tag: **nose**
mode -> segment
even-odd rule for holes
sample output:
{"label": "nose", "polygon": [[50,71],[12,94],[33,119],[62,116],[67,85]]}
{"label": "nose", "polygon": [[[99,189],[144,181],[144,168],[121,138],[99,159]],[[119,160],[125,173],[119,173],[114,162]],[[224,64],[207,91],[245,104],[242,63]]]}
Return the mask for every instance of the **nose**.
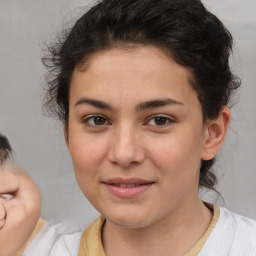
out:
{"label": "nose", "polygon": [[123,168],[126,168],[132,165],[142,163],[145,158],[145,153],[143,149],[143,146],[140,139],[139,132],[136,132],[136,129],[130,125],[131,126],[127,125],[123,124],[125,125],[121,125],[114,130],[112,136],[111,140],[112,139],[108,156],[110,161],[114,164],[118,165]]}

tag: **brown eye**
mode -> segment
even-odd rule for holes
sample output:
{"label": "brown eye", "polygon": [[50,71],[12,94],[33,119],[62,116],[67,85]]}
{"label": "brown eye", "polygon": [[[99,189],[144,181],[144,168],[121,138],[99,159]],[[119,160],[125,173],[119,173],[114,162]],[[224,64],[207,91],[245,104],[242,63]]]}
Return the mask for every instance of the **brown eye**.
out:
{"label": "brown eye", "polygon": [[163,116],[154,116],[146,123],[149,124],[151,126],[157,126],[159,127],[168,125],[172,123],[173,123],[175,122],[171,119],[167,117]]}
{"label": "brown eye", "polygon": [[94,117],[93,120],[94,124],[97,125],[104,125],[106,121],[106,119],[100,116],[96,117]]}
{"label": "brown eye", "polygon": [[100,126],[107,125],[108,123],[107,119],[101,116],[91,116],[87,118],[83,121],[83,122],[91,126]]}
{"label": "brown eye", "polygon": [[166,119],[168,118],[162,117],[155,117],[154,120],[156,125],[161,126],[166,124],[168,120]]}

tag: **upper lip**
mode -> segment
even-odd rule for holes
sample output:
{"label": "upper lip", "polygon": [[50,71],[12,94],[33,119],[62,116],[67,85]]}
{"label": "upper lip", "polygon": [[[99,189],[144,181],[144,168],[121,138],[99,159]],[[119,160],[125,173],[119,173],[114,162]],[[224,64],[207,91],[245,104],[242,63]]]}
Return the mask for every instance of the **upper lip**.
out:
{"label": "upper lip", "polygon": [[150,181],[138,178],[131,178],[127,179],[121,178],[112,178],[110,179],[104,180],[103,183],[110,184],[138,184],[143,185],[141,184],[146,184],[155,183],[152,181]]}

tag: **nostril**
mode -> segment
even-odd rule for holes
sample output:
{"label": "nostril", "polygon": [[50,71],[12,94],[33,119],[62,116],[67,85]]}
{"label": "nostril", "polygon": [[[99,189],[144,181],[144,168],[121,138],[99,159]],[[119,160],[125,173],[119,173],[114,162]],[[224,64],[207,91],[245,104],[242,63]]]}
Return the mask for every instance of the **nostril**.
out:
{"label": "nostril", "polygon": [[126,155],[114,154],[109,158],[112,163],[113,164],[119,166],[123,168],[127,168],[133,166],[135,166],[143,162],[144,157],[139,157],[139,155],[140,154],[136,153],[132,155]]}

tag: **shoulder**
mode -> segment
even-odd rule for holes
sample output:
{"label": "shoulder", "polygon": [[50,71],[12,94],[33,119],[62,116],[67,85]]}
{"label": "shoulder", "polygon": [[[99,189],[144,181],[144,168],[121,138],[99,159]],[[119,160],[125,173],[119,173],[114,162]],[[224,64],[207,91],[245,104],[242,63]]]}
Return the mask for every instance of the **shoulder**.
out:
{"label": "shoulder", "polygon": [[33,232],[26,243],[20,251],[18,251],[16,256],[21,256],[26,248],[28,247],[31,242],[38,234],[43,228],[45,226],[46,222],[46,221],[40,218],[38,221],[36,226]]}
{"label": "shoulder", "polygon": [[52,255],[57,256],[74,255],[78,255],[78,253],[82,231],[83,229],[77,224],[73,222],[68,221],[64,222],[52,222],[46,223],[42,229],[30,243],[27,247],[22,254],[22,256],[50,256]]}
{"label": "shoulder", "polygon": [[255,256],[256,248],[256,221],[240,215],[230,211],[226,208],[220,207],[220,213],[219,218],[212,232],[199,255],[228,255],[251,256]]}
{"label": "shoulder", "polygon": [[234,227],[233,239],[230,250],[231,255],[235,254],[240,255],[256,255],[256,220],[250,219],[230,211],[222,207],[221,211],[223,216],[223,219],[230,223],[230,225],[234,225],[235,229]]}
{"label": "shoulder", "polygon": [[256,220],[251,219],[240,215],[231,211],[228,210],[228,209],[220,207],[220,222],[224,224],[225,223],[232,225],[235,227],[234,231],[236,236],[238,236],[242,235],[247,237],[247,240],[251,240],[254,242],[256,242]]}

